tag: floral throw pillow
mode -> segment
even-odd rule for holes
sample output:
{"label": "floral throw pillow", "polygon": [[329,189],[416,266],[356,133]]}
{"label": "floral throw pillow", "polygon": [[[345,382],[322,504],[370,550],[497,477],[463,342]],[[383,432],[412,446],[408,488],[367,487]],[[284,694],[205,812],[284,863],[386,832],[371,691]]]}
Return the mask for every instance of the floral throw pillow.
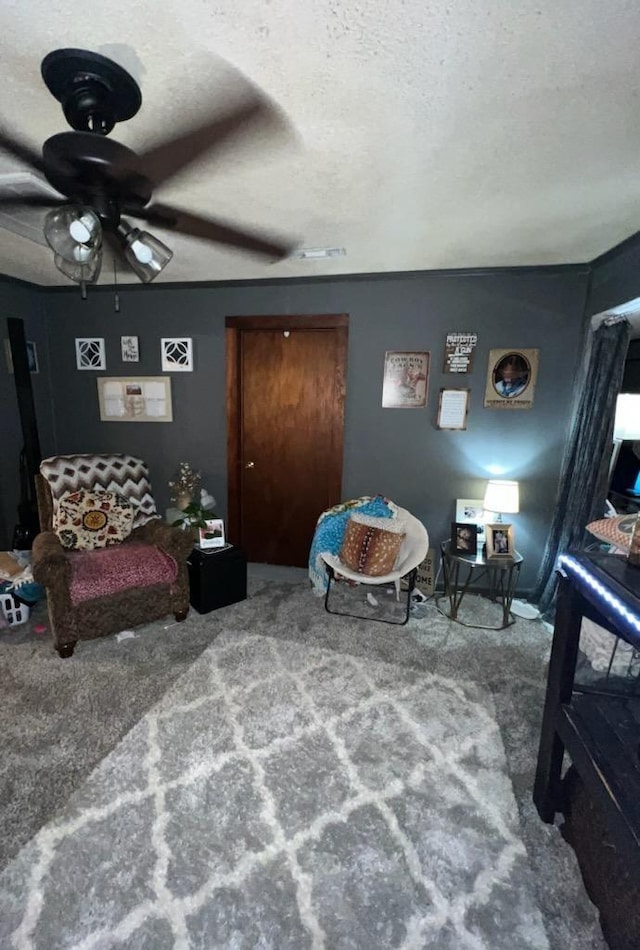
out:
{"label": "floral throw pillow", "polygon": [[134,511],[127,499],[115,492],[78,490],[64,493],[59,499],[57,511],[54,517],[53,528],[63,546],[70,550],[90,550],[121,542],[127,538],[132,531]]}
{"label": "floral throw pillow", "polygon": [[372,517],[358,514],[353,514],[348,521],[339,557],[343,564],[351,570],[370,576],[383,576],[393,571],[395,566],[401,545],[405,537],[405,523],[393,519]]}

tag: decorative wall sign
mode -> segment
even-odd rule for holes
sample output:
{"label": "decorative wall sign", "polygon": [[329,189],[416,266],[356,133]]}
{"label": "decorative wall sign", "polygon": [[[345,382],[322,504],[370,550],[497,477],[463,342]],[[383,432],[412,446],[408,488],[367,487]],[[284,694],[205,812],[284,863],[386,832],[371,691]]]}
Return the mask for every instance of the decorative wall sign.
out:
{"label": "decorative wall sign", "polygon": [[121,336],[121,357],[123,362],[139,362],[139,345],[137,336]]}
{"label": "decorative wall sign", "polygon": [[106,369],[105,343],[104,338],[76,338],[75,342],[76,354],[76,364],[78,370],[102,370]]}
{"label": "decorative wall sign", "polygon": [[161,338],[162,368],[163,371],[175,371],[189,372],[193,370],[193,361],[192,338]]}
{"label": "decorative wall sign", "polygon": [[426,406],[430,354],[426,352],[409,352],[387,351],[385,355],[382,406],[386,408],[419,408]]}
{"label": "decorative wall sign", "polygon": [[[29,369],[30,373],[34,374],[39,373],[39,368],[36,344],[32,341],[26,341],[27,356]],[[11,348],[9,339],[5,339],[4,344],[8,372],[13,375],[14,371]]]}
{"label": "decorative wall sign", "polygon": [[471,373],[473,358],[473,352],[477,344],[477,333],[471,332],[460,332],[455,331],[447,333],[446,337],[443,373]]}
{"label": "decorative wall sign", "polygon": [[492,349],[489,354],[489,361],[484,404],[485,408],[498,409],[530,409],[533,404],[533,398],[538,369],[539,349],[512,350],[508,349]]}
{"label": "decorative wall sign", "polygon": [[467,426],[468,407],[470,390],[462,388],[456,389],[449,389],[441,388],[440,392],[437,421],[436,425],[437,429],[465,430]]}
{"label": "decorative wall sign", "polygon": [[165,376],[155,377],[99,377],[97,381],[100,411],[100,420],[105,421],[134,422],[172,422],[171,378]]}
{"label": "decorative wall sign", "polygon": [[415,584],[422,593],[428,596],[433,595],[435,588],[436,551],[430,547],[424,560],[418,565]]}

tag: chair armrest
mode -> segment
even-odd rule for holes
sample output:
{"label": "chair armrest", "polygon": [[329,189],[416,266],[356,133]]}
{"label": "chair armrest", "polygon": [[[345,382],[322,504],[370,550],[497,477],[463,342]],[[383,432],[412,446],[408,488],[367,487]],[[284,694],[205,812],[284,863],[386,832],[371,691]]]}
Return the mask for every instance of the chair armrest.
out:
{"label": "chair armrest", "polygon": [[194,547],[194,540],[190,531],[186,531],[181,528],[168,525],[163,519],[159,518],[133,530],[131,540],[143,541],[157,546],[179,562],[184,562]]}
{"label": "chair armrest", "polygon": [[45,531],[37,535],[32,546],[31,563],[34,579],[43,586],[50,587],[61,585],[65,587],[69,585],[71,573],[71,567],[65,550],[56,534],[52,531]]}

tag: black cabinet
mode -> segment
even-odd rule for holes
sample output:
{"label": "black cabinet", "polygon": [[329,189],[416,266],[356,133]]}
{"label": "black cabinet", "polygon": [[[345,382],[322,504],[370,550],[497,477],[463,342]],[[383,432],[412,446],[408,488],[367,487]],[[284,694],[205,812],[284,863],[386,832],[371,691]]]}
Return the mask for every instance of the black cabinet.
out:
{"label": "black cabinet", "polygon": [[588,617],[635,647],[640,649],[640,568],[630,565],[625,556],[581,552],[562,556],[560,560],[560,583],[533,799],[543,820],[553,822],[556,813],[562,810],[562,765],[566,751],[590,795],[599,805],[614,843],[634,879],[640,882],[640,698],[638,694],[620,695],[603,688],[594,689],[574,682],[582,617]]}
{"label": "black cabinet", "polygon": [[198,612],[203,613],[244,600],[247,595],[247,567],[245,555],[239,548],[231,546],[222,550],[212,549],[206,552],[196,548],[191,552],[188,561],[190,588],[190,603]]}

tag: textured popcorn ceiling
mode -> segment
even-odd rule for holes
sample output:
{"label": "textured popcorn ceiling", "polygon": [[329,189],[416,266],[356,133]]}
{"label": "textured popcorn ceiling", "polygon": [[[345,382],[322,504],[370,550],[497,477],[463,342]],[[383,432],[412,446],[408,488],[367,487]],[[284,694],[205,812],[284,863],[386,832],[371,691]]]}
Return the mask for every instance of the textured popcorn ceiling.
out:
{"label": "textured popcorn ceiling", "polygon": [[[638,51],[640,8],[636,0],[364,0],[215,0],[77,2],[40,0],[5,0],[0,15],[0,120],[39,146],[47,136],[68,129],[59,106],[40,79],[40,62],[48,51],[65,46],[101,51],[127,68],[142,85],[143,105],[137,116],[110,134],[135,150],[205,113],[209,103],[224,101],[226,81],[220,58],[247,74],[283,107],[297,133],[287,141],[249,141],[242,150],[197,163],[154,196],[193,210],[295,235],[303,246],[345,246],[348,255],[312,263],[290,260],[272,266],[243,253],[150,229],[173,248],[176,256],[157,281],[213,280],[466,267],[585,262],[640,229],[640,119]],[[44,284],[68,282],[53,266],[48,249],[0,229],[0,272]],[[16,162],[2,156],[0,173],[22,170]],[[109,264],[101,282],[111,281]],[[138,280],[128,272],[120,280]]]}

